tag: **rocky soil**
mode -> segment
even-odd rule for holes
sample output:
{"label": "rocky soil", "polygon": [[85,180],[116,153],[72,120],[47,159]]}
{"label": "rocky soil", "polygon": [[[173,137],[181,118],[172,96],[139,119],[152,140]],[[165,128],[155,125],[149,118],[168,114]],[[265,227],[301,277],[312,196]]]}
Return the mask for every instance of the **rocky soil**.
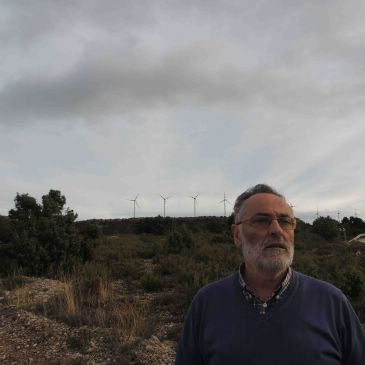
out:
{"label": "rocky soil", "polygon": [[[89,326],[71,326],[61,321],[49,318],[38,308],[46,307],[48,302],[63,289],[63,283],[55,280],[26,277],[22,286],[11,290],[0,290],[0,365],[81,365],[114,364],[127,365],[131,364],[140,365],[172,365],[174,361],[176,343],[176,339],[169,338],[169,333],[176,332],[180,325],[174,322],[172,313],[156,310],[157,325],[153,329],[153,333],[146,338],[121,338],[119,333],[114,329]],[[135,294],[142,303],[152,303],[161,293],[140,293]],[[116,282],[113,289],[121,295],[129,294],[124,283]]]}

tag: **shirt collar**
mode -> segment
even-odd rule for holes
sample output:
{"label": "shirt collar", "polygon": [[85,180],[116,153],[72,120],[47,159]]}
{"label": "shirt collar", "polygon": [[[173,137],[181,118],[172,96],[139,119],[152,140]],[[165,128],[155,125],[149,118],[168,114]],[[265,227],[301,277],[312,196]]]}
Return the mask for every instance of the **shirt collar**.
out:
{"label": "shirt collar", "polygon": [[[277,299],[281,298],[280,297],[284,292],[287,288],[289,286],[292,275],[292,269],[289,267],[288,271],[285,277],[278,287],[277,288],[272,294],[272,295],[266,302],[270,301],[274,296]],[[243,262],[239,268],[238,272],[239,276],[239,282],[244,292],[249,294],[249,297],[254,296],[258,301],[262,301],[260,299],[255,296],[253,292],[247,285],[247,284],[244,280],[244,279],[243,275],[245,270],[245,266]]]}

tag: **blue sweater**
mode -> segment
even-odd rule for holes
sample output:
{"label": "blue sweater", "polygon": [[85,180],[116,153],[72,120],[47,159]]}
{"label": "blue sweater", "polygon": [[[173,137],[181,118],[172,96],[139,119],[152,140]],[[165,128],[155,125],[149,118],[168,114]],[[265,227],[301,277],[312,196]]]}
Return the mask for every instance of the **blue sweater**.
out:
{"label": "blue sweater", "polygon": [[261,314],[244,298],[238,279],[238,273],[204,287],[195,296],[189,309],[177,352],[176,365],[294,365],[365,365],[365,334],[357,317],[349,302],[340,290],[329,284],[293,271],[292,279],[283,297],[267,310],[266,314]]}

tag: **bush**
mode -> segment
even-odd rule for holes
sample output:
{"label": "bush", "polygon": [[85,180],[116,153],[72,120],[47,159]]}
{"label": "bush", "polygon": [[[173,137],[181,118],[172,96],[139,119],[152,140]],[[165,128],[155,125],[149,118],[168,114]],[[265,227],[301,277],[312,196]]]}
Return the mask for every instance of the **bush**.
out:
{"label": "bush", "polygon": [[155,217],[140,218],[135,221],[135,231],[133,231],[137,234],[145,233],[149,233],[157,235],[161,235],[165,233],[169,230],[172,223],[172,219],[168,217],[164,217],[159,216]]}
{"label": "bush", "polygon": [[338,222],[328,216],[326,217],[320,217],[314,220],[312,225],[313,227],[312,229],[314,233],[316,233],[325,239],[329,241],[334,239],[339,236],[337,235],[339,234],[338,227]]}
{"label": "bush", "polygon": [[12,241],[14,237],[13,238],[13,230],[10,221],[7,217],[1,216],[0,217],[0,244],[4,243],[8,243]]}
{"label": "bush", "polygon": [[352,299],[358,299],[363,290],[364,282],[364,278],[362,273],[358,271],[351,269],[346,271],[345,271],[343,275],[343,280],[340,286],[340,287],[345,294],[346,295]]}
{"label": "bush", "polygon": [[[70,272],[74,266],[88,259],[94,241],[86,237],[82,240],[75,227],[75,221],[78,215],[69,209],[63,209],[67,199],[57,190],[51,190],[41,198],[43,205],[38,204],[35,199],[27,194],[17,194],[15,198],[15,208],[9,211],[8,221],[1,225],[6,227],[11,226],[12,235],[3,227],[2,231],[8,242],[4,243],[0,242],[0,272],[8,274],[20,267],[25,274],[32,275],[41,275],[45,274],[56,275],[59,271]],[[89,234],[91,228],[89,225]]]}
{"label": "bush", "polygon": [[166,250],[168,254],[177,254],[181,252],[184,248],[190,249],[194,248],[194,243],[191,232],[189,231],[184,227],[183,227],[179,229],[181,230],[176,230],[171,233],[168,238],[166,244]]}
{"label": "bush", "polygon": [[162,253],[162,248],[160,243],[147,241],[144,240],[143,243],[137,252],[137,256],[144,259],[150,259],[154,258],[158,254]]}
{"label": "bush", "polygon": [[161,280],[157,277],[154,275],[150,273],[146,273],[142,278],[141,281],[143,289],[148,292],[161,291],[163,286]]}

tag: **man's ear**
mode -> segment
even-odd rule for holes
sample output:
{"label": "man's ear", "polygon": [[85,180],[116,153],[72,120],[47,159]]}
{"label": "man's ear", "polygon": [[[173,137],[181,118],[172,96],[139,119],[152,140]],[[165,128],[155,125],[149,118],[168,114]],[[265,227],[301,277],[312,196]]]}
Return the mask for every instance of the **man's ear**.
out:
{"label": "man's ear", "polygon": [[232,235],[235,245],[239,248],[241,248],[241,242],[239,226],[235,224],[232,224],[231,227],[231,231]]}

